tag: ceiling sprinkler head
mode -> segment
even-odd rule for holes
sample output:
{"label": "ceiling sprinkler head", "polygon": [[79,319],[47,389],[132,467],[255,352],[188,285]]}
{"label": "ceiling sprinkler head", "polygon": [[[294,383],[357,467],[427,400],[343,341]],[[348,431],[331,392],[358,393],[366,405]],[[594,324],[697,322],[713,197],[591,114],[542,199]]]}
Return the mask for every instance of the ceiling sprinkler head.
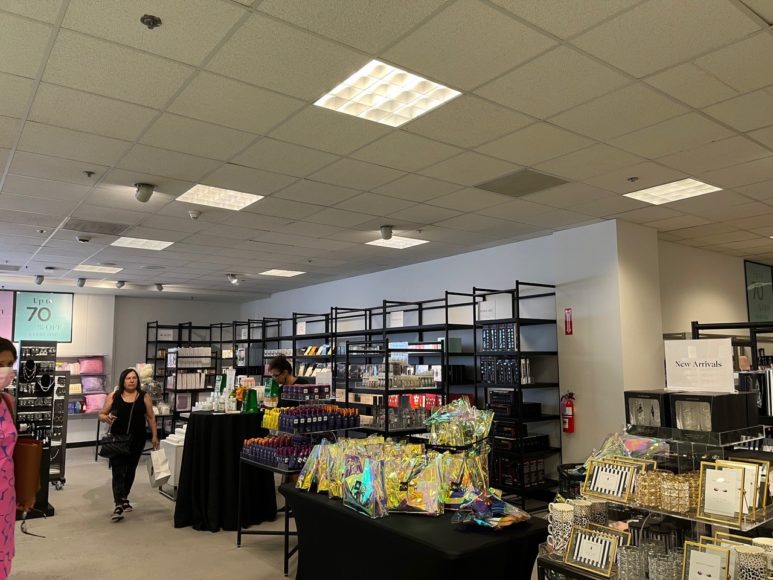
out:
{"label": "ceiling sprinkler head", "polygon": [[152,30],[162,25],[161,19],[154,15],[146,14],[140,17],[140,22],[150,30]]}

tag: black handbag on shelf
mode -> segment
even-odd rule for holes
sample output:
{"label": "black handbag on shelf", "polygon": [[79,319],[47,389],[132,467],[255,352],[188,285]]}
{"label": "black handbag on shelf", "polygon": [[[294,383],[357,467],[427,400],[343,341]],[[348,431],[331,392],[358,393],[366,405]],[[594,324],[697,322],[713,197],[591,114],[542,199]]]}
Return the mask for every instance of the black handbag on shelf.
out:
{"label": "black handbag on shelf", "polygon": [[136,398],[132,405],[125,435],[123,434],[114,434],[110,431],[101,438],[99,456],[110,459],[122,456],[126,456],[130,454],[131,435],[129,433],[131,425],[134,408],[137,401]]}

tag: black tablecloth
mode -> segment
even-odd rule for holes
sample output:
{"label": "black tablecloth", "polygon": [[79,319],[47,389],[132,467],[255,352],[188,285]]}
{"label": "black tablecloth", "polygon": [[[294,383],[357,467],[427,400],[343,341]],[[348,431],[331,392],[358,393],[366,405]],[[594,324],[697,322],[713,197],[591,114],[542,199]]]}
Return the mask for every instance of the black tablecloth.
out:
{"label": "black tablecloth", "polygon": [[[221,529],[235,531],[237,526],[238,485],[240,453],[245,439],[264,435],[268,432],[260,427],[262,414],[214,414],[210,412],[195,412],[190,415],[186,435],[174,516],[174,527],[192,526],[197,530],[207,530],[215,532]],[[243,483],[245,491],[243,495],[242,526],[247,526],[276,518],[277,509],[273,474],[265,471],[250,469],[244,473]]]}
{"label": "black tablecloth", "polygon": [[326,495],[303,492],[290,485],[281,485],[280,492],[285,496],[295,515],[299,537],[299,548],[297,580],[318,578],[321,565],[327,567],[327,573],[339,580],[393,580],[397,578],[419,578],[423,580],[448,580],[454,578],[485,578],[489,580],[529,580],[540,544],[547,538],[547,522],[538,518],[497,531],[480,528],[462,528],[451,524],[451,513],[438,517],[411,515],[393,515],[379,519],[370,519],[344,506],[341,500],[329,500]]}

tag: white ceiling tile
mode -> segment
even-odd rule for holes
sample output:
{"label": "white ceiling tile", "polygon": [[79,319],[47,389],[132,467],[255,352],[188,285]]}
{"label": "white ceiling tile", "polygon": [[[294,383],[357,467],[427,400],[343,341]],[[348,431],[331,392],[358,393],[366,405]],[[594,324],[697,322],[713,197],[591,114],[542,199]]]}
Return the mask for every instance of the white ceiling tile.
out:
{"label": "white ceiling tile", "polygon": [[743,37],[760,29],[759,25],[737,7],[725,0],[685,0],[675,3],[671,0],[653,0],[641,4],[623,14],[603,23],[571,41],[584,50],[640,78],[646,75],[690,59],[706,51]]}
{"label": "white ceiling tile", "polygon": [[758,228],[771,227],[773,226],[773,212],[749,218],[743,218],[731,221],[726,224],[713,224],[718,225],[726,226],[730,224],[750,230],[754,230]]}
{"label": "white ceiling tile", "polygon": [[122,169],[126,169],[169,177],[175,179],[198,182],[201,177],[210,172],[221,164],[217,161],[138,144],[133,147],[130,151],[121,161],[119,165]]}
{"label": "white ceiling tile", "polygon": [[748,136],[764,144],[773,151],[773,126],[748,133]]}
{"label": "white ceiling tile", "polygon": [[49,25],[10,15],[4,15],[0,20],[0,54],[4,55],[0,61],[0,71],[31,78],[35,78],[42,63],[52,29]]}
{"label": "white ceiling tile", "polygon": [[159,199],[166,199],[165,196],[170,196],[175,198],[190,189],[196,183],[191,182],[176,180],[161,176],[148,174],[140,172],[120,169],[113,169],[100,181],[99,188],[104,189],[108,189],[125,194],[130,193],[134,196],[135,190],[134,184],[139,183],[150,183],[155,186],[155,190],[151,200],[146,204],[157,204]]}
{"label": "white ceiling tile", "polygon": [[745,92],[764,87],[773,83],[773,37],[767,33],[761,33],[718,50],[695,60],[696,65],[706,70],[722,81],[740,92]]}
{"label": "white ceiling tile", "polygon": [[478,211],[493,206],[500,205],[511,200],[509,197],[475,188],[466,188],[455,192],[432,199],[427,202],[430,205],[438,206],[465,212]]}
{"label": "white ceiling tile", "polygon": [[562,38],[567,38],[587,29],[636,4],[638,0],[608,0],[604,2],[591,2],[579,3],[574,0],[552,0],[548,2],[541,0],[492,0],[492,1],[520,17]]}
{"label": "white ceiling tile", "polygon": [[138,14],[154,14],[159,12],[157,3],[150,0],[136,0],[129,2],[118,0],[71,0],[62,27],[74,30],[194,65],[199,63],[218,43],[243,14],[244,10],[226,2],[207,0],[164,0],[162,14],[162,27],[158,32],[137,24]]}
{"label": "white ceiling tile", "polygon": [[35,0],[33,3],[28,0],[0,0],[0,10],[2,10],[49,23],[54,23],[56,19],[61,6],[62,0]]}
{"label": "white ceiling tile", "polygon": [[377,193],[382,193],[390,196],[417,202],[423,202],[428,200],[461,189],[460,185],[434,179],[418,175],[411,174],[372,190]]}
{"label": "white ceiling tile", "polygon": [[[586,179],[585,182],[591,185],[618,193],[623,194],[686,178],[684,173],[649,162],[623,168],[592,178]],[[629,181],[632,177],[638,178],[637,180]]]}
{"label": "white ceiling tile", "polygon": [[748,131],[770,125],[773,118],[773,90],[767,89],[747,94],[722,102],[704,109],[706,113],[727,124],[741,131]]}
{"label": "white ceiling tile", "polygon": [[473,186],[516,171],[521,168],[520,166],[472,152],[465,152],[458,156],[429,167],[419,172],[424,175],[464,185]]}
{"label": "white ceiling tile", "polygon": [[5,165],[7,161],[10,154],[10,149],[0,148],[0,167],[5,167]]}
{"label": "white ceiling tile", "polygon": [[174,200],[174,196],[155,191],[148,202],[143,203],[136,200],[133,187],[113,186],[108,185],[104,187],[100,183],[100,187],[93,190],[85,200],[90,205],[106,207],[154,214],[165,205]]}
{"label": "white ceiling tile", "polygon": [[258,214],[264,216],[270,216],[284,218],[302,219],[319,212],[322,208],[321,206],[271,197],[267,197],[247,207],[242,211]]}
{"label": "white ceiling tile", "polygon": [[483,209],[475,210],[480,214],[520,222],[525,222],[527,218],[554,211],[554,207],[520,199],[508,201],[507,202]]}
{"label": "white ceiling tile", "polygon": [[18,147],[19,150],[89,162],[94,162],[109,166],[114,164],[130,149],[131,143],[110,138],[32,122],[26,122]]}
{"label": "white ceiling tile", "polygon": [[135,140],[156,115],[154,110],[140,106],[45,83],[41,83],[37,91],[29,119],[34,121],[131,141]]}
{"label": "white ceiling tile", "polygon": [[[305,221],[326,225],[342,227],[349,227],[356,226],[372,219],[373,216],[332,208],[328,208],[305,219]],[[298,227],[303,228],[301,223]]]}
{"label": "white ceiling tile", "polygon": [[662,205],[660,206],[652,206],[620,213],[614,216],[616,219],[620,219],[631,222],[643,224],[659,220],[670,219],[680,217],[684,214]]}
{"label": "white ceiling tile", "polygon": [[363,193],[362,195],[351,198],[338,204],[336,208],[379,216],[385,216],[416,205],[412,202],[392,197],[370,193]]}
{"label": "white ceiling tile", "polygon": [[245,167],[229,163],[223,165],[204,179],[202,183],[222,188],[261,195],[267,195],[285,187],[296,181],[295,177]]}
{"label": "white ceiling tile", "polygon": [[[190,232],[182,232],[174,231],[167,227],[160,229],[141,226],[143,227],[131,227],[122,235],[129,237],[165,241],[178,242],[187,238],[191,235]],[[230,244],[233,244],[232,239]]]}
{"label": "white ceiling tile", "polygon": [[[680,215],[678,216],[668,218],[647,223],[647,226],[655,228],[662,232],[684,228],[687,228],[711,223],[707,219],[690,215]],[[682,239],[678,236],[672,236],[675,238]],[[662,236],[661,236],[661,239],[668,239]]]}
{"label": "white ceiling tile", "polygon": [[773,180],[772,180],[745,186],[737,187],[736,190],[745,196],[759,200],[770,200],[773,196]]}
{"label": "white ceiling tile", "polygon": [[153,107],[162,107],[181,86],[194,69],[166,59],[65,30],[61,30],[50,56],[43,77],[45,81]]}
{"label": "white ceiling tile", "polygon": [[647,83],[696,108],[701,108],[737,95],[736,91],[719,80],[715,77],[691,63],[685,63],[656,74],[645,79]]}
{"label": "white ceiling tile", "polygon": [[166,113],[159,117],[143,136],[139,142],[157,147],[212,159],[227,160],[243,149],[257,137],[255,135],[184,117]]}
{"label": "white ceiling tile", "polygon": [[27,196],[21,196],[9,194],[4,194],[0,196],[0,210],[4,211],[9,210],[19,211],[54,216],[62,218],[67,215],[80,203],[76,200],[58,199],[55,205],[50,199]]}
{"label": "white ceiling tile", "polygon": [[86,196],[91,189],[90,185],[86,186],[45,179],[42,179],[20,175],[9,174],[4,183],[3,192],[44,198],[55,200],[61,199],[72,200],[79,200]]}
{"label": "white ceiling tile", "polygon": [[437,226],[461,230],[471,232],[478,232],[496,230],[500,231],[508,229],[514,229],[513,223],[507,221],[475,213],[459,216],[438,222]]}
{"label": "white ceiling tile", "polygon": [[593,141],[546,123],[536,123],[497,140],[477,148],[477,151],[525,166],[532,166],[540,162],[548,160],[582,148],[591,145]]}
{"label": "white ceiling tile", "polygon": [[768,156],[770,151],[744,137],[734,137],[711,143],[686,151],[660,158],[658,162],[681,170],[687,173],[698,174],[714,169],[734,165]]}
{"label": "white ceiling tile", "polygon": [[401,177],[403,173],[399,171],[373,164],[349,159],[342,159],[311,175],[311,179],[347,187],[367,190],[378,186]]}
{"label": "white ceiling tile", "polygon": [[328,0],[267,0],[259,4],[258,10],[317,33],[350,45],[370,53],[376,53],[411,29],[443,4],[446,0],[421,0],[402,3],[398,6],[378,0],[338,0],[333,4]]}
{"label": "white ceiling tile", "polygon": [[760,237],[750,232],[740,231],[737,231],[718,234],[713,234],[705,236],[701,236],[695,239],[699,241],[706,242],[712,244],[722,244],[732,242],[754,239],[758,239]]}
{"label": "white ceiling tile", "polygon": [[348,227],[346,229],[339,227],[329,225],[313,223],[306,221],[302,222],[292,222],[284,231],[298,231],[299,235],[314,237],[327,237],[343,231],[347,231]]}
{"label": "white ceiling tile", "polygon": [[606,190],[599,189],[583,183],[569,183],[524,196],[520,198],[521,200],[554,207],[567,208],[573,207],[579,204],[617,195]]}
{"label": "white ceiling tile", "polygon": [[458,216],[460,212],[445,208],[438,207],[425,204],[417,204],[409,208],[394,213],[389,216],[391,218],[409,220],[425,224],[431,224],[443,220]]}
{"label": "white ceiling tile", "polygon": [[533,120],[529,117],[471,95],[462,95],[418,118],[413,120],[402,127],[406,131],[466,148],[475,147],[485,142],[492,140],[528,125]]}
{"label": "white ceiling tile", "polygon": [[278,139],[335,153],[345,155],[382,136],[389,133],[390,129],[386,126],[315,106],[310,106],[271,132],[271,136]]}
{"label": "white ceiling tile", "polygon": [[725,247],[733,249],[752,249],[757,252],[761,253],[766,252],[773,252],[773,240],[767,237],[759,237],[755,239],[735,242],[730,242],[723,244]]}
{"label": "white ceiling tile", "polygon": [[139,224],[148,217],[145,213],[119,209],[86,205],[81,205],[73,214],[74,217],[86,220],[90,220],[131,225],[135,225]]}
{"label": "white ceiling tile", "polygon": [[773,156],[769,156],[764,158],[742,164],[710,171],[703,174],[702,179],[707,182],[717,186],[731,188],[769,180],[773,178]]}
{"label": "white ceiling tile", "polygon": [[0,213],[0,222],[4,222],[0,226],[0,231],[7,234],[13,232],[13,225],[20,226],[35,226],[45,228],[54,228],[58,226],[63,218],[54,216],[13,210],[7,210]]}
{"label": "white ceiling tile", "polygon": [[[30,153],[17,151],[14,156],[10,169],[10,173],[57,181],[61,181],[83,185],[93,185],[102,175],[107,168],[97,164],[80,162]],[[94,171],[95,175],[89,177],[84,174],[85,170]]]}
{"label": "white ceiling tile", "polygon": [[562,46],[539,57],[475,91],[479,95],[539,118],[545,118],[601,95],[621,87],[630,81],[625,76],[589,58],[570,48]]}
{"label": "white ceiling tile", "polygon": [[536,165],[536,169],[571,180],[580,180],[644,161],[643,159],[621,150],[604,144],[597,144]]}
{"label": "white ceiling tile", "polygon": [[207,65],[207,69],[250,83],[304,99],[316,99],[342,81],[365,64],[369,60],[358,52],[259,14],[253,14],[216,54]]}
{"label": "white ceiling tile", "polygon": [[750,200],[736,193],[724,190],[720,190],[699,196],[694,197],[669,203],[666,207],[686,213],[698,215],[702,217],[705,212],[714,210],[718,208],[729,208],[750,202]]}
{"label": "white ceiling tile", "polygon": [[[291,220],[284,218],[280,218],[273,216],[264,216],[255,213],[242,211],[224,211],[215,215],[212,220],[225,225],[247,228],[254,228],[272,231],[282,230]],[[191,206],[187,204],[182,203],[178,204],[171,204],[167,207],[178,205],[184,208],[184,217],[187,216],[187,211]]]}
{"label": "white ceiling tile", "polygon": [[304,106],[303,101],[207,72],[201,70],[170,106],[168,111],[210,122],[259,134],[265,134]]}
{"label": "white ceiling tile", "polygon": [[11,149],[15,144],[19,128],[21,125],[21,121],[14,118],[0,116],[0,147]]}
{"label": "white ceiling tile", "polygon": [[504,17],[502,13],[475,0],[462,0],[449,6],[385,52],[385,58],[399,65],[455,88],[470,89],[488,81],[516,65],[529,59],[555,45],[555,41],[514,20]]}
{"label": "white ceiling tile", "polygon": [[686,107],[658,93],[642,83],[636,83],[582,105],[551,118],[551,122],[583,134],[602,140],[606,140],[662,121],[688,111]]}
{"label": "white ceiling tile", "polygon": [[459,148],[444,144],[422,137],[400,131],[396,131],[354,152],[351,156],[357,159],[409,172],[418,170],[449,158],[462,152]]}
{"label": "white ceiling tile", "polygon": [[27,105],[32,93],[34,81],[24,77],[4,73],[0,73],[0,115],[19,118],[23,117],[26,111]]}
{"label": "white ceiling tile", "polygon": [[233,159],[233,163],[244,165],[255,168],[268,170],[299,177],[303,177],[314,172],[340,158],[328,153],[268,138],[263,138]]}
{"label": "white ceiling tile", "polygon": [[699,216],[716,221],[728,221],[757,216],[769,212],[771,208],[763,203],[757,202],[744,203],[730,207],[714,207],[699,211],[693,211],[693,213]]}
{"label": "white ceiling tile", "polygon": [[274,194],[275,197],[297,201],[312,203],[324,206],[330,206],[363,193],[359,190],[341,187],[315,181],[305,180],[299,180],[288,187]]}
{"label": "white ceiling tile", "polygon": [[738,231],[738,228],[728,224],[708,224],[704,225],[672,231],[672,234],[681,236],[684,239],[694,239],[712,235],[729,233]]}
{"label": "white ceiling tile", "polygon": [[649,204],[621,196],[609,197],[579,204],[573,207],[573,210],[583,214],[599,217],[604,217],[613,216],[617,214],[647,207]]}
{"label": "white ceiling tile", "polygon": [[689,113],[628,134],[612,140],[612,144],[646,158],[652,159],[723,139],[734,136],[734,132],[697,113]]}
{"label": "white ceiling tile", "polygon": [[528,224],[548,228],[555,228],[579,224],[591,221],[588,215],[562,209],[555,209],[551,208],[550,211],[530,216],[524,217],[522,221]]}

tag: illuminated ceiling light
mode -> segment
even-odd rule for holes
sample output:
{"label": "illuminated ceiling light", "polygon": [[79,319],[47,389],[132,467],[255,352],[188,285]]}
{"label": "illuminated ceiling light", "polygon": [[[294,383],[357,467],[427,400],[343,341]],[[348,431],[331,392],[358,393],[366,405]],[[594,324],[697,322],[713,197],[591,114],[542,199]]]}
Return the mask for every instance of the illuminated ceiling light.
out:
{"label": "illuminated ceiling light", "polygon": [[95,265],[83,264],[74,267],[75,271],[85,272],[113,274],[122,271],[122,268],[118,267],[99,266]]}
{"label": "illuminated ceiling light", "polygon": [[277,269],[272,269],[260,273],[260,275],[272,276],[281,277],[292,277],[304,274],[307,272],[300,271],[296,271]]}
{"label": "illuminated ceiling light", "polygon": [[318,106],[390,126],[397,127],[459,96],[460,92],[397,68],[377,60],[373,60],[314,103]]}
{"label": "illuminated ceiling light", "polygon": [[367,245],[371,245],[399,249],[404,249],[423,244],[428,243],[428,240],[423,240],[398,236],[393,236],[388,239],[378,239],[368,242]]}
{"label": "illuminated ceiling light", "polygon": [[173,242],[126,237],[121,237],[111,243],[111,246],[139,249],[160,251],[172,245]]}
{"label": "illuminated ceiling light", "polygon": [[697,180],[689,178],[645,189],[626,194],[623,196],[655,205],[659,205],[698,196],[721,190],[721,188],[704,183]]}
{"label": "illuminated ceiling light", "polygon": [[177,198],[177,201],[231,210],[238,211],[262,199],[263,196],[198,184],[193,187]]}

